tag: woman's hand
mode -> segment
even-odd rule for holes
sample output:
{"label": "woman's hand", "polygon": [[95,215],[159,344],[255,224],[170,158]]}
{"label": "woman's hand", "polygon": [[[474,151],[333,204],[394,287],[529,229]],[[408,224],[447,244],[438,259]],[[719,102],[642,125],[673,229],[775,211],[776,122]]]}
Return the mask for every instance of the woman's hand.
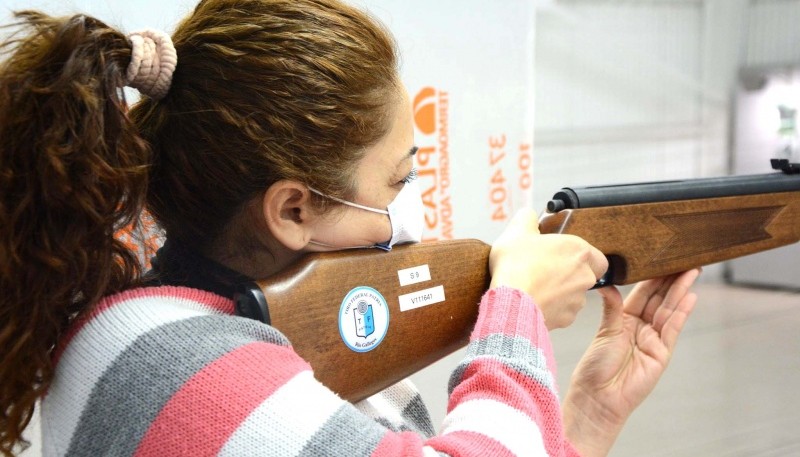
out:
{"label": "woman's hand", "polygon": [[565,431],[571,442],[584,457],[606,455],[628,417],[652,390],[665,370],[683,327],[697,300],[696,295],[689,290],[701,272],[696,269],[684,273],[637,284],[623,303],[620,293],[614,286],[599,290],[603,297],[604,311],[599,331],[572,376],[572,381],[563,406]]}
{"label": "woman's hand", "polygon": [[608,262],[602,253],[580,238],[570,235],[538,234],[538,218],[535,212],[527,208],[519,211],[492,247],[489,260],[491,287],[508,286],[519,289],[530,295],[542,312],[548,329],[565,327],[571,324],[586,301],[586,293],[607,270]]}

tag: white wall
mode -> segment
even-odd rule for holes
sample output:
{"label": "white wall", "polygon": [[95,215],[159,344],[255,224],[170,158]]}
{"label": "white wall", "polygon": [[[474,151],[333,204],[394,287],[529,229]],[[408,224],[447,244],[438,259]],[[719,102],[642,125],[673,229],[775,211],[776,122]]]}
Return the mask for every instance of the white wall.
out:
{"label": "white wall", "polygon": [[743,51],[742,62],[744,66],[764,66],[769,67],[785,64],[797,64],[800,60],[800,26],[800,3],[796,0],[752,0],[748,13],[745,47]]}
{"label": "white wall", "polygon": [[540,11],[537,18],[536,81],[536,178],[535,196],[537,200],[545,199],[562,186],[659,179],[663,177],[690,177],[700,174],[697,158],[701,152],[699,140],[702,130],[702,100],[705,95],[701,83],[702,3],[632,2],[573,1],[561,2]]}

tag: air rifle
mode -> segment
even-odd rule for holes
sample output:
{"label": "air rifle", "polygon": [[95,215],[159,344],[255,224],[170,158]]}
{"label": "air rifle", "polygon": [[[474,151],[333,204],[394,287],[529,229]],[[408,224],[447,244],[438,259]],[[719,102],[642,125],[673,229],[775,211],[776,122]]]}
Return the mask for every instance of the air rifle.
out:
{"label": "air rifle", "polygon": [[[369,249],[310,254],[285,271],[252,285],[244,285],[235,298],[238,313],[269,323],[287,336],[296,352],[312,365],[318,380],[349,401],[360,401],[425,367],[465,345],[477,316],[477,304],[489,285],[488,258],[490,246],[478,240],[451,240],[400,246],[387,253]],[[581,236],[608,256],[610,268],[596,286],[629,284],[759,252],[800,241],[800,166],[783,161],[772,161],[777,173],[593,187],[565,188],[554,195],[540,221],[540,233],[564,233]]]}

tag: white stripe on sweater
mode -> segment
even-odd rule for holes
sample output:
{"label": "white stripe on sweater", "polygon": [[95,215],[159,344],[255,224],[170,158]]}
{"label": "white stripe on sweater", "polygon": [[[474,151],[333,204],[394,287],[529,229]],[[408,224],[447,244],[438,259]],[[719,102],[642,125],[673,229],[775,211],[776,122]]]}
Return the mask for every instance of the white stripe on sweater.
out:
{"label": "white stripe on sweater", "polygon": [[416,393],[408,380],[403,380],[382,391],[356,404],[356,408],[364,414],[373,419],[384,419],[397,427],[405,424],[405,420],[402,415],[402,412],[408,405],[414,397]]}
{"label": "white stripe on sweater", "polygon": [[[47,413],[42,416],[51,419],[42,425],[48,431],[42,435],[48,436],[48,447],[64,448],[68,445],[96,382],[121,353],[140,336],[162,325],[202,315],[219,314],[219,311],[189,299],[169,296],[135,298],[116,304],[105,310],[85,325],[65,349],[59,361],[55,378],[42,405],[43,410],[56,411],[60,414]],[[126,331],[120,332],[119,323],[124,323]]]}
{"label": "white stripe on sweater", "polygon": [[344,401],[319,383],[310,371],[303,371],[295,376],[277,390],[251,413],[240,425],[223,447],[218,455],[222,457],[233,456],[265,456],[265,446],[269,448],[271,455],[292,456],[297,455],[312,436],[325,425],[326,421],[344,405]]}
{"label": "white stripe on sweater", "polygon": [[479,433],[490,437],[499,442],[517,456],[547,456],[539,427],[531,418],[519,410],[498,401],[485,399],[467,401],[458,405],[446,416],[442,426],[441,434],[444,435],[459,431],[465,431]]}

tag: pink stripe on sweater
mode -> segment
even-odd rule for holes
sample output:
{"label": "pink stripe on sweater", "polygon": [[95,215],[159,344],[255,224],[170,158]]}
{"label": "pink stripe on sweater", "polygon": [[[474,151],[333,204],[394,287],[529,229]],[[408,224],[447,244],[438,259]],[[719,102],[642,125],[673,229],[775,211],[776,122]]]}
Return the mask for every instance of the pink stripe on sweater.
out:
{"label": "pink stripe on sweater", "polygon": [[[485,293],[480,304],[481,310],[469,341],[476,341],[491,335],[499,334],[511,337],[527,339],[545,355],[547,362],[547,368],[556,376],[556,366],[553,354],[552,345],[543,315],[530,296],[519,290],[508,287],[500,287],[489,290]],[[498,306],[497,302],[503,304]]]}
{"label": "pink stripe on sweater", "polygon": [[556,393],[540,382],[494,359],[478,359],[473,361],[465,371],[461,381],[449,398],[448,411],[452,410],[457,404],[476,399],[489,399],[504,403],[521,411],[538,422],[539,411],[543,403],[558,409],[558,399]]}
{"label": "pink stripe on sweater", "polygon": [[258,342],[244,346],[218,359],[193,376],[165,405],[146,433],[135,453],[135,457],[178,456],[211,456],[217,454],[235,431],[251,412],[293,377],[310,367],[289,348]]}
{"label": "pink stripe on sweater", "polygon": [[453,456],[513,457],[517,457],[512,452],[500,443],[490,437],[479,433],[464,431],[459,431],[437,436],[430,439],[425,444],[435,449],[440,452]]}
{"label": "pink stripe on sweater", "polygon": [[534,421],[542,432],[543,441],[549,455],[565,455],[565,442],[559,402],[556,393],[541,383],[494,359],[477,359],[466,369],[461,382],[449,397],[448,411],[471,400],[492,400],[506,404],[524,413]]}
{"label": "pink stripe on sweater", "polygon": [[234,311],[233,301],[209,292],[192,288],[173,286],[161,286],[157,287],[151,287],[131,289],[105,297],[93,308],[91,312],[72,324],[65,335],[60,341],[53,355],[53,364],[57,364],[63,352],[75,336],[90,322],[107,310],[119,304],[129,300],[156,297],[172,298],[196,302],[224,314],[232,315]]}
{"label": "pink stripe on sweater", "polygon": [[[551,390],[544,384],[488,355],[488,357],[474,359],[464,371],[461,381],[449,398],[448,412],[457,405],[476,399],[490,399],[507,404],[527,414],[537,425],[542,432],[545,447],[550,456],[578,455],[564,436],[557,392]],[[513,338],[526,338],[541,351],[546,360],[547,368],[555,383],[556,369],[551,343],[542,313],[529,296],[518,290],[506,287],[501,287],[487,291],[481,302],[481,312],[471,337],[472,342],[497,334]],[[495,304],[502,303],[502,307]]]}
{"label": "pink stripe on sweater", "polygon": [[[534,303],[531,297],[519,290],[507,287],[500,287],[489,290],[485,293],[481,303],[481,310],[473,332],[471,336],[472,340],[480,339],[492,334],[501,334],[529,339],[536,342],[535,337],[542,328],[546,329],[543,324],[543,317]],[[536,322],[542,325],[532,326],[530,322]],[[493,303],[502,303],[500,309]],[[492,309],[483,309],[488,307]]]}
{"label": "pink stripe on sweater", "polygon": [[421,450],[423,445],[419,434],[412,432],[406,432],[398,433],[387,431],[371,455],[371,457],[394,457],[398,456],[409,457],[415,457],[422,456]]}

